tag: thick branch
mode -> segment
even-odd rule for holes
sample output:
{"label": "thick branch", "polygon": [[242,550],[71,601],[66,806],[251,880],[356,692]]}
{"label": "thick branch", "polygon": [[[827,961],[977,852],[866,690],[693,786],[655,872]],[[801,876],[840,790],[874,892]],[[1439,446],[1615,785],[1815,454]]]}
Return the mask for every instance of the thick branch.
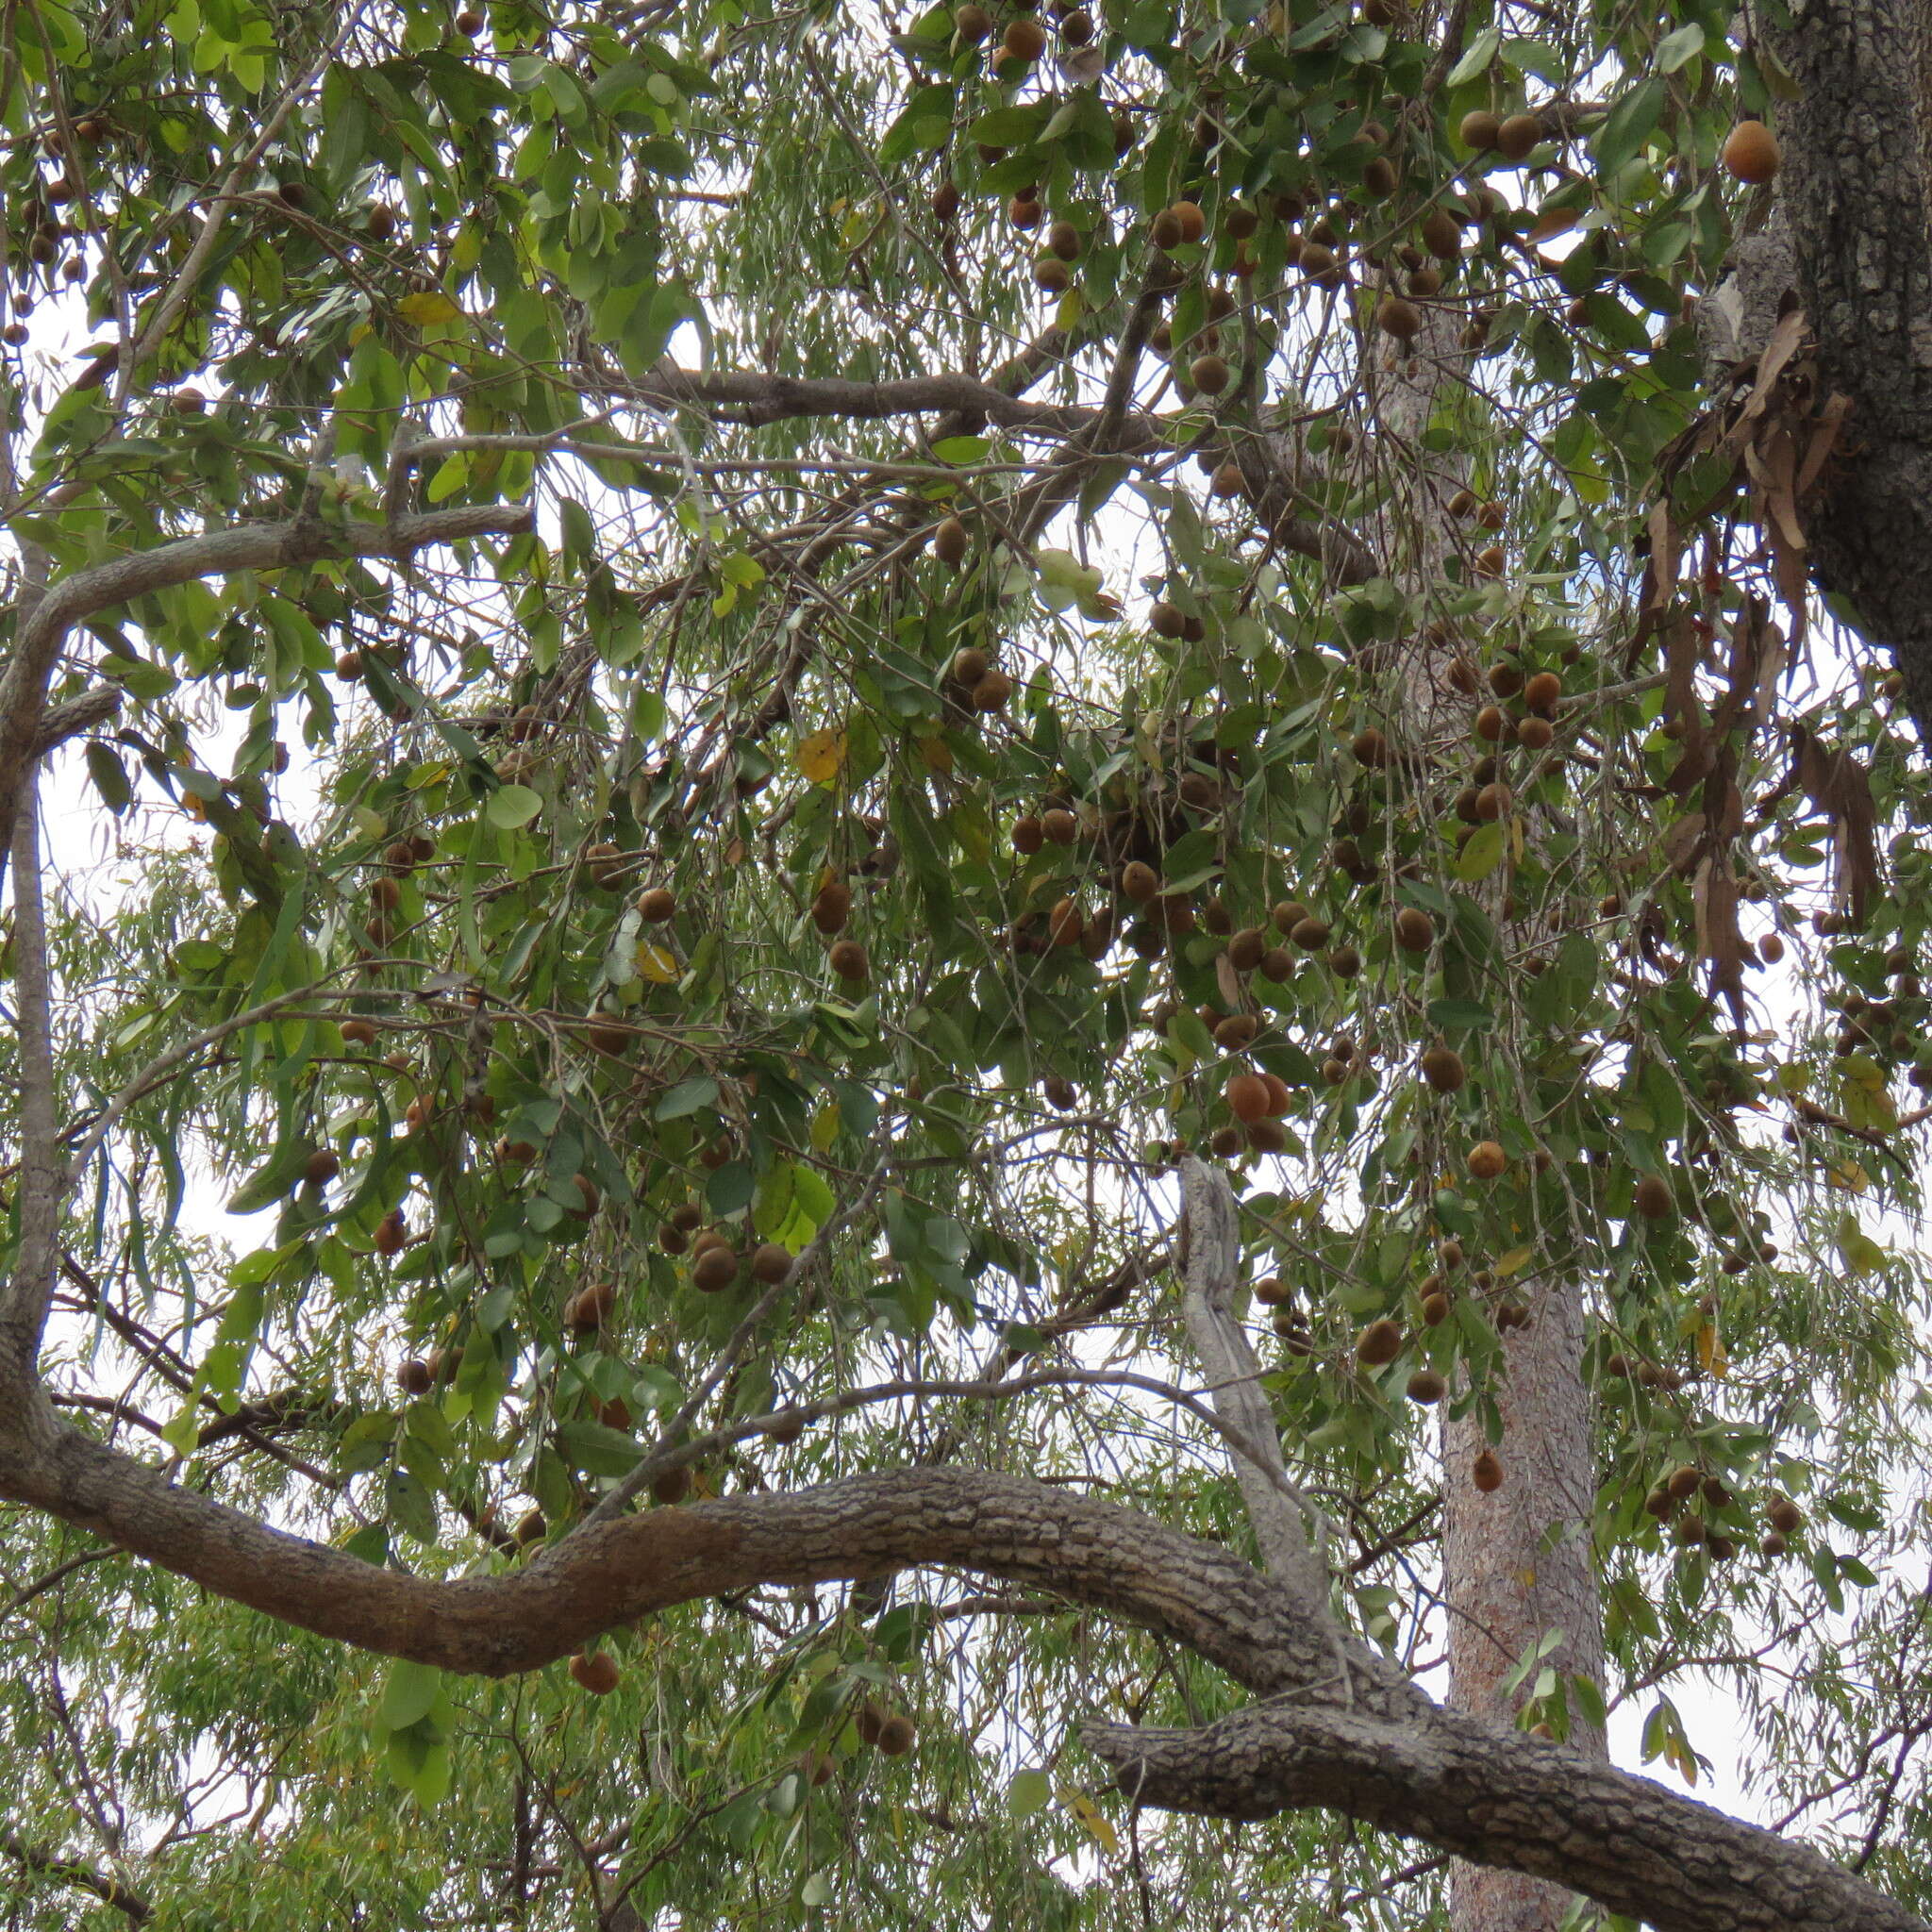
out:
{"label": "thick branch", "polygon": [[1483,1720],[1433,1707],[1424,1720],[1390,1723],[1363,1712],[1276,1701],[1248,1708],[1199,1731],[1152,1731],[1119,1725],[1090,1725],[1083,1739],[1109,1766],[1123,1790],[1150,1807],[1253,1820],[1308,1806],[1328,1808],[1489,1866],[1517,1870],[1570,1888],[1662,1932],[1926,1932],[1924,1922],[1801,1842],[1783,1840],[1648,1780]]}
{"label": "thick branch", "polygon": [[0,1851],[30,1870],[87,1890],[138,1925],[153,1916],[153,1908],[146,1899],[124,1886],[110,1874],[26,1840],[11,1830],[0,1826]]}

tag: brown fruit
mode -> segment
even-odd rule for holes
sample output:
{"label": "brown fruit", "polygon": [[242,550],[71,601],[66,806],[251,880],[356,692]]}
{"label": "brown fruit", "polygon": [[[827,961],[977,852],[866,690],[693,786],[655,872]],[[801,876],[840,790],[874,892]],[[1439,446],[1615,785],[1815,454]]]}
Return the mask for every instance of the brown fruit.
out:
{"label": "brown fruit", "polygon": [[1650,1220],[1659,1220],[1669,1217],[1674,1210],[1674,1200],[1669,1184],[1658,1175],[1647,1174],[1639,1178],[1633,1192],[1633,1204],[1638,1213]]}
{"label": "brown fruit", "polygon": [[1520,161],[1525,158],[1544,138],[1541,118],[1530,113],[1509,116],[1501,123],[1494,144],[1496,150],[1509,161]]}
{"label": "brown fruit", "polygon": [[1291,934],[1296,925],[1312,916],[1308,908],[1298,901],[1278,902],[1272,909],[1271,918],[1276,929],[1285,936]]}
{"label": "brown fruit", "polygon": [[1363,729],[1353,739],[1351,749],[1357,761],[1368,768],[1376,769],[1386,766],[1389,760],[1389,746],[1384,734],[1377,728],[1371,726]]}
{"label": "brown fruit", "polygon": [[1317,951],[1326,944],[1331,935],[1332,928],[1327,923],[1316,917],[1311,916],[1296,923],[1289,937],[1293,945],[1307,952]]}
{"label": "brown fruit", "polygon": [[1233,1014],[1219,1022],[1213,1028],[1213,1037],[1216,1043],[1225,1051],[1238,1052],[1245,1049],[1253,1041],[1257,1031],[1257,1022],[1252,1014]]}
{"label": "brown fruit", "polygon": [[1479,709],[1474,724],[1474,735],[1478,740],[1492,743],[1500,741],[1507,722],[1505,714],[1498,706],[1489,705]]}
{"label": "brown fruit", "polygon": [[1070,262],[1077,258],[1081,251],[1081,239],[1078,229],[1070,222],[1058,219],[1048,227],[1046,244],[1052,255],[1063,262]]}
{"label": "brown fruit", "polygon": [[754,1279],[767,1286],[774,1286],[784,1281],[791,1272],[792,1257],[791,1251],[781,1244],[768,1241],[754,1250],[751,1261],[751,1272]]}
{"label": "brown fruit", "polygon": [[1275,946],[1264,955],[1258,970],[1272,979],[1286,985],[1297,970],[1294,956],[1285,947]]}
{"label": "brown fruit", "polygon": [[1409,1399],[1423,1405],[1433,1405],[1440,1402],[1447,1391],[1447,1385],[1444,1377],[1434,1369],[1423,1368],[1411,1374],[1406,1386],[1406,1392]]}
{"label": "brown fruit", "polygon": [[341,1158],[332,1148],[319,1148],[309,1155],[304,1164],[303,1180],[312,1186],[321,1186],[335,1178],[341,1170]]}
{"label": "brown fruit", "polygon": [[1501,575],[1507,564],[1506,555],[1501,547],[1492,545],[1478,553],[1472,564],[1472,575],[1476,577],[1493,580]]}
{"label": "brown fruit", "polygon": [[1530,710],[1546,716],[1552,713],[1562,693],[1562,681],[1557,673],[1543,670],[1533,675],[1523,687],[1524,701]]}
{"label": "brown fruit", "polygon": [[1253,1151],[1263,1153],[1279,1153],[1285,1150],[1287,1143],[1286,1132],[1271,1118],[1249,1124],[1245,1131],[1248,1144]]}
{"label": "brown fruit", "polygon": [[407,1244],[408,1235],[407,1223],[402,1210],[397,1208],[385,1216],[376,1227],[373,1240],[374,1250],[379,1255],[391,1257],[400,1253]]}
{"label": "brown fruit", "polygon": [[610,1056],[622,1055],[633,1042],[634,1035],[628,1026],[608,1020],[594,1020],[587,1028],[587,1041],[593,1050]]}
{"label": "brown fruit", "polygon": [[1361,959],[1357,949],[1352,945],[1344,945],[1334,949],[1327,955],[1327,963],[1331,971],[1343,979],[1352,979],[1359,974],[1361,968]]}
{"label": "brown fruit", "polygon": [[955,9],[953,17],[956,31],[963,42],[970,45],[978,45],[991,36],[994,23],[987,8],[970,2]]}
{"label": "brown fruit", "polygon": [[827,883],[819,890],[812,902],[811,914],[814,924],[824,936],[833,937],[842,930],[849,917],[852,904],[852,896],[849,887],[841,881],[835,880]]}
{"label": "brown fruit", "polygon": [[1474,110],[1464,116],[1458,130],[1462,144],[1477,153],[1494,146],[1502,125],[1500,117],[1489,110]]}
{"label": "brown fruit", "polygon": [[1049,841],[1063,847],[1073,845],[1077,835],[1078,822],[1072,810],[1057,808],[1046,810],[1041,817],[1042,831]]}
{"label": "brown fruit", "polygon": [[464,8],[456,14],[454,24],[457,32],[467,38],[475,38],[481,34],[486,24],[485,17],[481,10],[476,8]]}
{"label": "brown fruit", "polygon": [[1774,1530],[1787,1537],[1796,1532],[1803,1524],[1805,1519],[1803,1509],[1788,1497],[1779,1496],[1774,1500],[1767,1511],[1767,1519]]}
{"label": "brown fruit", "polygon": [[669,888],[659,887],[645,891],[637,903],[637,910],[640,917],[645,924],[665,924],[675,917],[676,909],[675,896]]}
{"label": "brown fruit", "polygon": [[498,1141],[494,1149],[497,1159],[504,1162],[525,1163],[536,1158],[539,1150],[535,1144],[521,1139],[513,1140],[507,1137]]}
{"label": "brown fruit", "polygon": [[1194,358],[1190,367],[1189,375],[1192,388],[1206,394],[1218,395],[1226,388],[1231,378],[1231,371],[1225,359],[1218,354],[1210,352]]}
{"label": "brown fruit", "polygon": [[1467,1169],[1472,1177],[1480,1181],[1493,1180],[1501,1176],[1507,1167],[1507,1157],[1500,1144],[1492,1140],[1478,1142],[1471,1149],[1467,1161]]}
{"label": "brown fruit", "polygon": [[893,1713],[884,1718],[878,1726],[874,1741],[875,1748],[885,1757],[902,1757],[911,1750],[916,1738],[915,1726],[909,1718],[900,1713]]}
{"label": "brown fruit", "polygon": [[1377,1367],[1391,1363],[1401,1353],[1404,1338],[1400,1324],[1391,1318],[1384,1317],[1372,1323],[1359,1332],[1356,1344],[1356,1356],[1365,1366]]}
{"label": "brown fruit", "polygon": [[1450,1299],[1446,1293],[1439,1290],[1423,1297],[1421,1303],[1421,1312],[1425,1325],[1433,1327],[1440,1325],[1448,1319],[1451,1309]]}
{"label": "brown fruit", "polygon": [[1179,218],[1169,208],[1160,211],[1154,216],[1149,225],[1149,238],[1155,247],[1165,254],[1182,244],[1182,227]]}
{"label": "brown fruit", "polygon": [[1157,635],[1171,641],[1182,639],[1188,626],[1186,617],[1179,608],[1167,600],[1159,600],[1151,607],[1149,614],[1149,625]]}
{"label": "brown fruit", "polygon": [[1249,1127],[1270,1116],[1271,1110],[1271,1098],[1267,1083],[1257,1074],[1244,1072],[1237,1074],[1227,1083],[1226,1095],[1230,1108],[1238,1120]]}
{"label": "brown fruit", "polygon": [[969,536],[964,525],[958,517],[947,517],[937,526],[932,540],[934,553],[942,563],[957,570],[963,561],[969,549]]}
{"label": "brown fruit", "polygon": [[738,1276],[739,1261],[735,1251],[727,1244],[708,1247],[696,1257],[692,1270],[692,1282],[704,1293],[719,1292],[731,1286]]}
{"label": "brown fruit", "polygon": [[1424,1052],[1420,1064],[1425,1081],[1432,1090],[1444,1094],[1456,1092],[1465,1084],[1466,1068],[1460,1056],[1445,1044],[1440,1042]]}
{"label": "brown fruit", "polygon": [[1428,913],[1417,907],[1406,906],[1398,908],[1393,921],[1393,932],[1398,944],[1407,951],[1419,953],[1426,952],[1435,939],[1434,922]]}
{"label": "brown fruit", "polygon": [[1773,180],[1780,165],[1780,148],[1770,129],[1760,121],[1749,120],[1739,123],[1724,143],[1721,157],[1724,167],[1739,181],[1752,185],[1759,185]]}
{"label": "brown fruit", "polygon": [[1423,317],[1413,304],[1400,297],[1388,297],[1380,304],[1376,311],[1376,322],[1381,330],[1397,341],[1406,343],[1411,341],[1421,330]]}
{"label": "brown fruit", "polygon": [[1761,1555],[1768,1558],[1776,1558],[1786,1554],[1789,1546],[1787,1537],[1774,1531],[1763,1536],[1758,1546]]}
{"label": "brown fruit", "polygon": [[654,1500],[660,1505],[671,1506],[680,1503],[691,1493],[692,1479],[689,1466],[680,1466],[661,1473],[652,1481],[651,1488]]}
{"label": "brown fruit", "polygon": [[1032,814],[1026,814],[1016,820],[1012,831],[1012,842],[1016,855],[1029,857],[1039,853],[1045,841],[1045,831],[1041,818]]}
{"label": "brown fruit", "polygon": [[614,1282],[605,1280],[589,1285],[572,1297],[565,1307],[564,1319],[567,1325],[579,1334],[592,1333],[608,1324],[615,1309],[616,1291]]}
{"label": "brown fruit", "polygon": [[1251,972],[1262,963],[1268,949],[1267,938],[1259,928],[1250,927],[1239,930],[1231,936],[1227,948],[1227,956],[1230,965],[1238,972]]}
{"label": "brown fruit", "polygon": [[1010,698],[1013,690],[1012,679],[1004,672],[994,667],[974,687],[973,701],[974,708],[984,713],[993,713],[1003,710]]}
{"label": "brown fruit", "polygon": [[607,1695],[615,1690],[621,1675],[619,1665],[609,1653],[599,1650],[591,1653],[574,1655],[569,1661],[570,1674],[580,1687],[595,1695]]}
{"label": "brown fruit", "polygon": [[1268,1092],[1268,1114],[1270,1118],[1278,1119],[1286,1115],[1292,1103],[1292,1096],[1285,1082],[1272,1072],[1265,1072],[1260,1075]]}
{"label": "brown fruit", "polygon": [[1475,1457],[1472,1470],[1472,1480],[1478,1491],[1486,1493],[1492,1492],[1501,1487],[1504,1480],[1504,1470],[1499,1458],[1492,1449],[1485,1449]]}
{"label": "brown fruit", "polygon": [[1008,22],[1002,42],[1003,51],[1009,58],[1029,64],[1039,58],[1047,44],[1045,31],[1035,19],[1024,14]]}
{"label": "brown fruit", "polygon": [[598,1211],[601,1205],[601,1194],[596,1185],[581,1173],[573,1177],[579,1196],[579,1204],[573,1211],[581,1219],[588,1220]]}
{"label": "brown fruit", "polygon": [[1479,788],[1474,806],[1476,820],[1485,823],[1494,822],[1506,815],[1513,800],[1513,793],[1508,786],[1500,782],[1493,782]]}
{"label": "brown fruit", "polygon": [[[1068,45],[1075,48],[1087,45],[1093,38],[1096,29],[1092,13],[1084,8],[1077,8],[1062,15],[1058,23],[1060,35]],[[1131,143],[1131,123],[1128,126],[1128,140]],[[1118,138],[1115,152],[1120,153]]]}
{"label": "brown fruit", "polygon": [[1181,242],[1190,244],[1199,242],[1205,236],[1207,225],[1205,213],[1198,204],[1183,199],[1172,204],[1169,210],[1179,225]]}
{"label": "brown fruit", "polygon": [[1160,882],[1158,875],[1152,867],[1141,861],[1136,860],[1128,863],[1123,870],[1121,876],[1121,888],[1125,896],[1139,904],[1146,904],[1159,896]]}
{"label": "brown fruit", "polygon": [[1261,1305],[1273,1307],[1287,1303],[1291,1297],[1291,1291],[1277,1275],[1270,1274],[1257,1279],[1252,1291],[1255,1300]]}
{"label": "brown fruit", "polygon": [[1375,199],[1385,199],[1395,192],[1400,178],[1394,164],[1388,157],[1379,155],[1372,158],[1364,167],[1362,173],[1362,185],[1365,194]]}
{"label": "brown fruit", "polygon": [[428,1393],[434,1380],[428,1362],[421,1357],[411,1357],[402,1361],[397,1370],[397,1382],[402,1391],[412,1397],[419,1397]]}
{"label": "brown fruit", "polygon": [[958,212],[961,198],[958,185],[948,176],[940,182],[933,192],[930,201],[931,211],[936,219],[941,223],[950,222]]}
{"label": "brown fruit", "polygon": [[1056,258],[1050,257],[1035,262],[1031,273],[1035,286],[1046,293],[1054,295],[1063,294],[1073,285],[1073,275],[1066,262]]}
{"label": "brown fruit", "polygon": [[869,960],[865,947],[858,941],[841,940],[830,949],[828,959],[833,971],[840,978],[850,982],[863,983],[869,976]]}
{"label": "brown fruit", "polygon": [[1516,741],[1524,749],[1534,752],[1542,751],[1552,744],[1556,736],[1555,725],[1548,718],[1534,713],[1518,721],[1515,729]]}
{"label": "brown fruit", "polygon": [[1233,1126],[1224,1126],[1215,1130],[1209,1139],[1209,1151],[1218,1158],[1228,1159],[1238,1155],[1244,1144],[1244,1138],[1241,1129]]}
{"label": "brown fruit", "polygon": [[532,1507],[520,1518],[514,1527],[513,1536],[517,1544],[525,1546],[542,1540],[547,1534],[547,1522],[541,1508]]}

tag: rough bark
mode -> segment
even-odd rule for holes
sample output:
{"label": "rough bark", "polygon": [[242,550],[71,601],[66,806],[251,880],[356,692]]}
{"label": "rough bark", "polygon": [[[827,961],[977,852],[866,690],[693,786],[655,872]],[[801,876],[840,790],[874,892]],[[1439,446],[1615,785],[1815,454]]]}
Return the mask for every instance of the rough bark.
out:
{"label": "rough bark", "polygon": [[[1444,1423],[1445,1504],[1443,1553],[1452,1707],[1507,1723],[1523,1694],[1505,1690],[1508,1674],[1546,1632],[1560,1631],[1563,1644],[1547,1659],[1556,1670],[1603,1682],[1603,1635],[1591,1536],[1595,1480],[1588,1394],[1581,1373],[1585,1323],[1577,1289],[1550,1281],[1528,1294],[1529,1324],[1506,1336],[1507,1371],[1493,1391],[1506,1429],[1497,1452],[1506,1472],[1502,1488],[1485,1494],[1470,1479],[1474,1457],[1487,1444],[1474,1413]],[[1464,1865],[1455,1870],[1453,1919],[1459,1932],[1555,1932],[1569,1906],[1565,1891],[1522,1871]],[[1598,1730],[1580,1725],[1574,1741],[1591,1757],[1603,1757],[1606,1742]]]}
{"label": "rough bark", "polygon": [[1893,653],[1922,737],[1932,742],[1932,249],[1925,196],[1932,135],[1932,5],[1926,0],[1797,0],[1786,29],[1760,23],[1799,88],[1798,99],[1778,104],[1775,122],[1784,158],[1775,191],[1795,251],[1799,293],[1817,337],[1823,383],[1851,399],[1846,453],[1827,467],[1822,502],[1807,514],[1818,584],[1848,598],[1870,640]]}

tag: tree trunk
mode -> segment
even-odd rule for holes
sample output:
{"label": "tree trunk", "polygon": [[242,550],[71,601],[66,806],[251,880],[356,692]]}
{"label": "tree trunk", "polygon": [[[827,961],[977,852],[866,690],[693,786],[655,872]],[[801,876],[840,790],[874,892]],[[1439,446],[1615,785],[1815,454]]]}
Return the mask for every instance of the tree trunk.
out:
{"label": "tree trunk", "polygon": [[[1507,1374],[1495,1391],[1506,1431],[1496,1452],[1506,1471],[1503,1486],[1486,1494],[1475,1488],[1471,1468],[1487,1442],[1474,1413],[1442,1424],[1446,1508],[1442,1549],[1443,1587],[1449,1616],[1450,1705],[1507,1723],[1540,1673],[1532,1668],[1514,1694],[1504,1688],[1511,1673],[1548,1631],[1561,1631],[1562,1644],[1544,1660],[1560,1674],[1603,1682],[1603,1633],[1591,1535],[1595,1483],[1589,1397],[1580,1374],[1586,1325],[1579,1289],[1553,1282],[1531,1289],[1526,1300],[1531,1321],[1506,1337]],[[1453,1877],[1453,1932],[1554,1932],[1569,1907],[1569,1891],[1522,1874],[1458,1863]],[[1595,1757],[1607,1755],[1602,1732],[1573,1720],[1570,1742]]]}

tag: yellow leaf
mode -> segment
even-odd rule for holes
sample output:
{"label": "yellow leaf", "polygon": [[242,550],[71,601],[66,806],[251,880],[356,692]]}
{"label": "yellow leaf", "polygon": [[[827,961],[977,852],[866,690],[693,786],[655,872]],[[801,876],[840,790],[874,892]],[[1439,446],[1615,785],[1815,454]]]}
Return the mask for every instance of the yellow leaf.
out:
{"label": "yellow leaf", "polygon": [[929,770],[941,774],[951,774],[956,760],[950,747],[940,736],[919,738],[916,742],[922,759]]}
{"label": "yellow leaf", "polygon": [[637,948],[637,964],[641,976],[658,985],[672,983],[677,976],[675,957],[663,946],[648,941],[641,941]]}
{"label": "yellow leaf", "polygon": [[1501,1276],[1512,1275],[1523,1268],[1533,1258],[1535,1251],[1533,1246],[1524,1245],[1511,1250],[1499,1258],[1494,1264],[1494,1272]]}
{"label": "yellow leaf", "polygon": [[1720,1380],[1727,1377],[1728,1358],[1715,1325],[1706,1322],[1699,1328],[1696,1339],[1697,1356],[1704,1369]]}
{"label": "yellow leaf", "polygon": [[444,292],[433,290],[413,292],[401,298],[397,305],[398,310],[407,321],[421,326],[457,320],[462,313],[461,307]]}
{"label": "yellow leaf", "polygon": [[828,785],[836,778],[844,761],[847,746],[845,734],[825,729],[814,732],[800,741],[796,752],[797,768],[815,784]]}
{"label": "yellow leaf", "polygon": [[1862,1194],[1868,1184],[1868,1176],[1860,1164],[1854,1160],[1847,1159],[1831,1164],[1827,1172],[1828,1184],[1842,1191]]}
{"label": "yellow leaf", "polygon": [[836,1139],[841,1127],[841,1109],[837,1102],[827,1102],[817,1110],[811,1122],[810,1140],[814,1151],[823,1154],[828,1151]]}
{"label": "yellow leaf", "polygon": [[1074,1791],[1069,1794],[1068,1801],[1071,1809],[1096,1842],[1111,1854],[1118,1854],[1119,1844],[1117,1836],[1110,1823],[1089,1797],[1083,1792]]}

